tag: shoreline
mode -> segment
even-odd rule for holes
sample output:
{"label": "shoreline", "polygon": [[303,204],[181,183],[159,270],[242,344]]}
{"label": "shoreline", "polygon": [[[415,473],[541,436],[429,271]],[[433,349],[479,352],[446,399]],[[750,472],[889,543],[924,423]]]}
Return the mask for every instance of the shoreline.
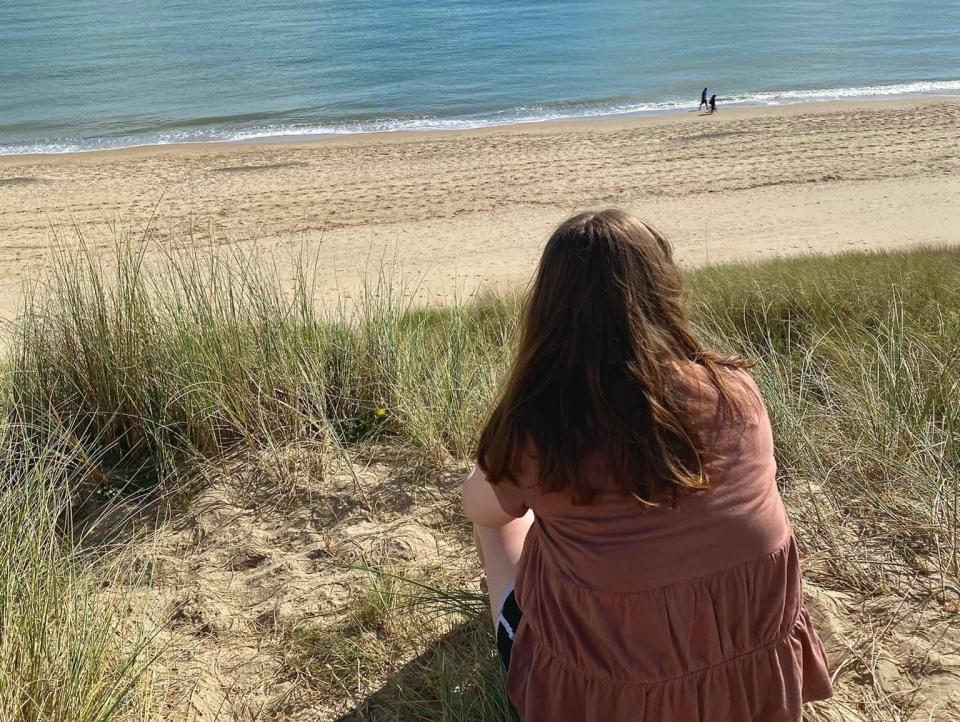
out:
{"label": "shoreline", "polygon": [[[375,143],[411,140],[434,140],[504,133],[547,133],[580,128],[612,129],[696,121],[711,116],[692,107],[660,110],[641,111],[506,122],[467,128],[375,130],[343,133],[295,134],[236,140],[216,140],[141,144],[128,146],[17,154],[0,154],[0,168],[25,161],[60,160],[76,157],[85,158],[104,156],[136,156],[158,154],[166,152],[217,153],[229,149],[253,149],[280,146],[298,147],[324,143],[332,144]],[[954,94],[905,94],[887,98],[877,96],[836,100],[822,100],[772,105],[718,104],[717,117],[734,120],[766,116],[779,117],[870,109],[899,108],[960,102],[960,93]]]}
{"label": "shoreline", "polygon": [[920,244],[960,244],[955,215],[960,196],[960,98],[817,103],[769,108],[723,108],[713,117],[696,112],[629,118],[571,120],[456,131],[379,133],[294,142],[188,144],[76,153],[0,157],[0,321],[13,316],[26,282],[45,269],[54,236],[74,245],[79,232],[97,255],[110,262],[116,228],[138,234],[150,226],[154,253],[223,247],[260,251],[276,262],[284,279],[293,277],[292,257],[301,250],[319,262],[316,297],[321,304],[347,297],[385,262],[400,276],[416,280],[416,299],[431,302],[485,288],[506,289],[528,282],[551,228],[576,211],[617,205],[654,223],[671,238],[679,262],[688,265],[862,249],[903,248]]}

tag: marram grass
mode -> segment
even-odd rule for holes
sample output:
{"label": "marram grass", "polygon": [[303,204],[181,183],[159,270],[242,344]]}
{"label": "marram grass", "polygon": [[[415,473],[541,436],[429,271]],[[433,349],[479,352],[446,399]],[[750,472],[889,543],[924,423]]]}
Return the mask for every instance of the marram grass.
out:
{"label": "marram grass", "polygon": [[[517,336],[519,299],[488,295],[428,308],[413,308],[384,274],[349,306],[330,309],[314,304],[313,272],[303,263],[292,282],[283,282],[272,267],[234,252],[148,256],[144,245],[121,237],[115,257],[102,265],[81,248],[60,251],[51,273],[28,299],[18,322],[4,381],[6,426],[20,430],[3,438],[5,459],[21,459],[4,467],[2,513],[5,573],[4,634],[0,648],[0,720],[126,719],[136,714],[142,655],[114,642],[118,624],[89,592],[90,569],[65,545],[62,521],[78,498],[150,488],[164,480],[188,477],[194,465],[247,448],[316,440],[343,450],[370,442],[397,445],[435,465],[469,458],[480,424],[506,368]],[[694,324],[714,345],[750,356],[774,422],[781,484],[806,556],[824,561],[835,587],[879,593],[898,575],[933,571],[955,589],[960,578],[958,478],[960,474],[960,249],[931,248],[901,252],[861,253],[720,266],[688,272],[689,303]],[[385,719],[508,719],[482,613],[453,612],[459,636],[406,668],[399,687],[387,687],[369,701]],[[383,584],[363,599],[370,614],[341,638],[316,637],[301,664],[321,664],[334,683],[348,675],[370,650],[362,645],[364,625],[382,625],[384,645],[403,642],[404,612],[395,608],[398,590]],[[89,693],[86,718],[63,713],[65,695]],[[50,659],[36,652],[45,634],[61,641]],[[481,707],[463,710],[467,686]],[[50,466],[51,449],[71,460]],[[26,714],[39,699],[52,711]],[[13,634],[31,642],[12,647]],[[63,674],[68,684],[50,683]]]}
{"label": "marram grass", "polygon": [[92,567],[82,559],[70,525],[72,477],[80,466],[67,445],[53,443],[42,449],[31,449],[29,436],[14,425],[0,425],[0,653],[0,721],[9,722],[105,722],[118,719],[147,719],[150,700],[146,680],[152,659],[151,639],[142,631],[121,628],[122,592],[110,601],[102,592],[112,575],[110,566]]}

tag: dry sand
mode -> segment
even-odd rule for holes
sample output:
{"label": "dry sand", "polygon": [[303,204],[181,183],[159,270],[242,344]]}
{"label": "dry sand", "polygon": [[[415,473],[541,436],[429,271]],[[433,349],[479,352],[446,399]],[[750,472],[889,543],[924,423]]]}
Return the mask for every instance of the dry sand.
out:
{"label": "dry sand", "polygon": [[11,316],[25,276],[43,265],[54,229],[78,225],[92,244],[109,245],[110,223],[144,226],[155,212],[161,238],[183,240],[191,228],[195,244],[232,242],[270,251],[284,264],[304,245],[311,253],[319,247],[320,293],[328,299],[352,287],[384,258],[405,274],[423,278],[422,293],[436,295],[527,281],[551,226],[578,208],[620,205],[659,225],[672,238],[682,262],[695,263],[795,253],[960,242],[955,216],[960,198],[960,100],[940,99],[934,101],[830,103],[767,109],[723,109],[712,117],[695,112],[670,115],[522,125],[463,132],[374,134],[292,143],[183,145],[63,155],[0,157],[0,317]]}
{"label": "dry sand", "polygon": [[[404,719],[376,711],[398,686],[419,684],[434,652],[448,655],[452,669],[464,651],[459,639],[464,628],[454,615],[439,615],[430,605],[395,612],[399,629],[405,614],[414,616],[413,631],[398,633],[395,649],[372,633],[356,638],[349,630],[353,613],[372,577],[359,569],[371,565],[448,589],[478,590],[478,576],[472,538],[459,508],[457,491],[466,468],[410,469],[395,452],[359,459],[351,466],[326,459],[321,448],[268,449],[238,461],[233,468],[214,472],[192,504],[135,547],[135,569],[148,572],[122,593],[133,623],[159,629],[163,651],[155,669],[156,680],[166,683],[156,701],[171,722],[242,722],[254,721],[369,722]],[[935,575],[919,577],[892,571],[881,587],[838,576],[829,554],[804,558],[806,604],[826,648],[836,686],[833,700],[807,708],[807,722],[950,722],[960,719],[960,639],[955,598]],[[838,518],[827,497],[819,497],[815,513],[804,488],[785,497],[794,520],[809,520],[807,514]],[[353,663],[333,655],[336,673],[326,667],[327,638],[367,650]],[[428,618],[454,625],[451,634],[423,633]],[[397,607],[404,608],[418,588],[402,586]],[[117,509],[122,529],[131,530],[122,509]],[[395,700],[388,708],[402,709]]]}

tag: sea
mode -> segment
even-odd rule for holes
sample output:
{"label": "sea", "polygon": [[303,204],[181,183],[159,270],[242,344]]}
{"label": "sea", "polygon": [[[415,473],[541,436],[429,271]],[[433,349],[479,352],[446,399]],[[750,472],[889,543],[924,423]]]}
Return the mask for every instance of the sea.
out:
{"label": "sea", "polygon": [[717,94],[719,106],[787,104],[835,100],[960,94],[960,0],[0,0],[0,154],[68,152],[152,144],[325,136],[375,131],[458,129],[566,118],[687,111],[696,107],[703,86]]}

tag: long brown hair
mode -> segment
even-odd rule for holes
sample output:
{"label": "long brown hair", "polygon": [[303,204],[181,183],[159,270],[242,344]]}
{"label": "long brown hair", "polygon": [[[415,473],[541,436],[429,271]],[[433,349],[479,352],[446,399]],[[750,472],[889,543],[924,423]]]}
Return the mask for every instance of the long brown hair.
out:
{"label": "long brown hair", "polygon": [[577,473],[584,456],[601,446],[609,452],[608,468],[626,493],[653,504],[684,490],[708,488],[704,467],[706,450],[692,418],[689,375],[682,368],[694,363],[704,370],[719,394],[720,403],[738,410],[737,392],[723,369],[747,367],[747,361],[705,349],[692,332],[683,303],[682,278],[666,238],[654,228],[618,209],[578,214],[561,224],[547,241],[525,309],[518,352],[499,399],[480,435],[477,460],[492,482],[516,481],[523,453],[532,446],[538,459],[539,485],[546,491],[571,490],[576,501],[588,502],[599,492]]}

